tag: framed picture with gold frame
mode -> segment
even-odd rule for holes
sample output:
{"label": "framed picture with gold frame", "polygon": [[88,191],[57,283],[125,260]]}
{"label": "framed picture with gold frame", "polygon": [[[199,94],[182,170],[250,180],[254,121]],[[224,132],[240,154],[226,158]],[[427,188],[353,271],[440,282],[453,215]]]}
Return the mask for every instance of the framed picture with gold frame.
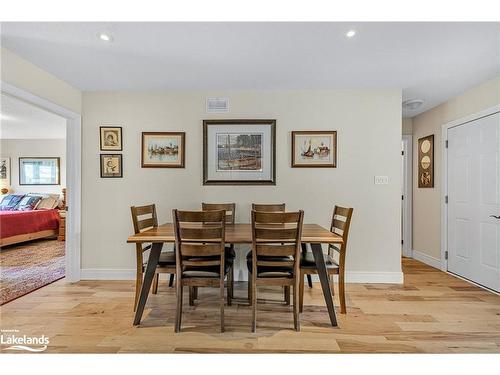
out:
{"label": "framed picture with gold frame", "polygon": [[434,135],[430,135],[425,137],[418,139],[418,188],[433,188],[434,186]]}
{"label": "framed picture with gold frame", "polygon": [[122,140],[122,127],[118,126],[100,126],[100,151],[123,151]]}

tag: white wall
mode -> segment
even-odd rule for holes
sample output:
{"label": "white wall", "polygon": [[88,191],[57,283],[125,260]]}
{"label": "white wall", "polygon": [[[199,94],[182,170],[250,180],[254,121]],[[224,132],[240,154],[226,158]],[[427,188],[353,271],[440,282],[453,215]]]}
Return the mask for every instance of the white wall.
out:
{"label": "white wall", "polygon": [[[497,77],[462,94],[436,107],[413,118],[413,148],[414,152],[413,161],[414,184],[413,189],[413,249],[439,261],[441,250],[441,207],[442,185],[442,144],[441,129],[443,124],[478,112],[496,105],[500,104],[500,77]],[[418,188],[417,143],[419,138],[427,136],[434,133],[435,171],[434,188]]]}
{"label": "white wall", "polygon": [[[0,153],[2,157],[10,157],[11,161],[11,193],[25,193],[34,192],[60,194],[63,187],[66,187],[66,139],[2,139],[0,142]],[[19,157],[60,157],[60,185],[19,186]]]}
{"label": "white wall", "polygon": [[[305,222],[314,222],[328,226],[334,204],[355,207],[347,258],[347,270],[352,280],[357,278],[366,281],[401,281],[400,211],[401,149],[401,92],[397,90],[346,90],[342,91],[285,91],[127,93],[123,92],[89,92],[83,94],[82,217],[82,278],[110,275],[133,275],[135,253],[134,246],[124,242],[133,230],[130,214],[130,205],[157,203],[160,222],[171,221],[172,208],[198,209],[201,202],[237,202],[237,222],[248,222],[251,202],[286,202],[288,210],[305,209]],[[202,120],[208,118],[268,118],[277,120],[277,186],[202,186]],[[338,130],[338,169],[290,169],[290,130]],[[142,131],[186,131],[186,169],[145,169],[140,167],[141,135]],[[123,126],[123,149],[124,179],[99,179],[99,126],[105,124]],[[230,98],[230,114],[205,114],[205,96],[226,96]],[[374,185],[374,175],[385,175],[389,177],[389,185]]]}

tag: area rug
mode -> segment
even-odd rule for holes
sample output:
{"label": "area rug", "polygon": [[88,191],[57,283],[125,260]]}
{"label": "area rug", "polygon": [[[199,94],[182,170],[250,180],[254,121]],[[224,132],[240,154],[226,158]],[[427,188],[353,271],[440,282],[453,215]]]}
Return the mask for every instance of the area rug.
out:
{"label": "area rug", "polygon": [[0,249],[0,305],[4,304],[31,292],[64,277],[65,273],[65,242],[54,240],[40,240],[38,241],[28,242],[10,246]]}

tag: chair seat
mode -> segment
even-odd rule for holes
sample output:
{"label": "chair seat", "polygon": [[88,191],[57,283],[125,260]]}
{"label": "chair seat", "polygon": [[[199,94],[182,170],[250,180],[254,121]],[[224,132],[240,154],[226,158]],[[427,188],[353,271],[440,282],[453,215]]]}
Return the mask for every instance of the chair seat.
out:
{"label": "chair seat", "polygon": [[[290,267],[280,266],[272,267],[274,266],[257,266],[257,277],[260,278],[274,278],[272,277],[281,278],[286,277],[290,278],[293,277],[293,267],[291,264]],[[260,256],[258,260],[267,261],[274,261],[278,262],[289,261],[293,259],[292,257],[288,256]],[[247,267],[250,274],[252,271],[252,264],[253,262],[251,250],[247,255]]]}
{"label": "chair seat", "polygon": [[[313,254],[310,252],[302,252],[301,255],[301,262],[300,264],[301,268],[308,269],[316,269],[316,265]],[[327,269],[334,269],[339,268],[339,266],[337,262],[330,256],[325,254],[325,264]]]}
{"label": "chair seat", "polygon": [[[175,252],[171,251],[166,251],[168,252],[161,252],[158,264],[158,266],[162,267],[167,266],[175,266],[176,262],[176,259]],[[142,264],[145,266],[147,265],[147,260]]]}
{"label": "chair seat", "polygon": [[[220,266],[200,266],[196,267],[192,266],[188,266],[182,274],[183,278],[220,278]],[[231,267],[230,264],[225,263],[224,276],[228,273]]]}

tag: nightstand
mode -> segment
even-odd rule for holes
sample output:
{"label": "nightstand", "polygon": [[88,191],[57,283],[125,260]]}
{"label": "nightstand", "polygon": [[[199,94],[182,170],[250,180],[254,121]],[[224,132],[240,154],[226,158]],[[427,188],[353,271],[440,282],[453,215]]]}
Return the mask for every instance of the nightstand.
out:
{"label": "nightstand", "polygon": [[66,219],[66,211],[62,210],[58,212],[60,216],[59,229],[58,240],[61,241],[65,241],[65,237]]}

